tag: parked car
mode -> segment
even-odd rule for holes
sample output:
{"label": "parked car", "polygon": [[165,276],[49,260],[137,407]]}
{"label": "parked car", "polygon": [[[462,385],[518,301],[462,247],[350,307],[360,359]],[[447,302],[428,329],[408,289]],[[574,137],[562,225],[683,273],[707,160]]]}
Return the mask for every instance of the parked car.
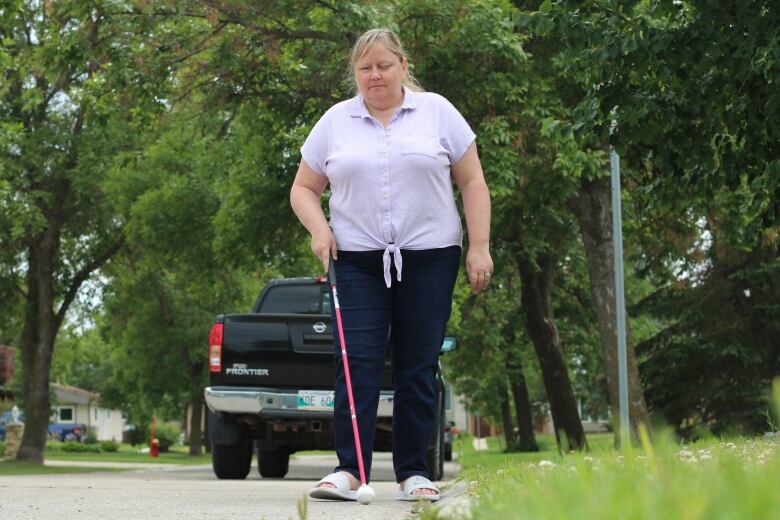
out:
{"label": "parked car", "polygon": [[[86,434],[86,425],[79,423],[52,423],[48,425],[47,435],[49,439],[63,442],[66,441],[76,441],[80,442]],[[5,441],[7,436],[6,425],[12,421],[12,413],[8,411],[0,415],[0,441]],[[24,412],[19,412],[19,421],[24,422],[25,418]]]}
{"label": "parked car", "polygon": [[50,439],[62,442],[69,441],[75,441],[80,442],[86,434],[86,425],[75,423],[57,423],[48,425],[48,435]]}

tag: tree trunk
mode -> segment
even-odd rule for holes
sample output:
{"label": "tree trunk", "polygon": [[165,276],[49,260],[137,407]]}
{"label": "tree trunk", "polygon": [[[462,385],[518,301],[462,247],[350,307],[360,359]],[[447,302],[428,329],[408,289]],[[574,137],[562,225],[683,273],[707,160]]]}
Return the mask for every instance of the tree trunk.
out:
{"label": "tree trunk", "polygon": [[202,431],[201,426],[204,398],[202,393],[198,393],[191,399],[191,403],[192,410],[189,428],[190,435],[189,444],[189,455],[202,455]]}
{"label": "tree trunk", "polygon": [[[616,308],[614,274],[614,251],[611,209],[611,185],[609,177],[602,177],[595,180],[582,179],[578,192],[570,201],[570,206],[579,224],[586,253],[592,297],[596,311],[608,388],[609,398],[615,433],[615,445],[619,447],[619,382],[618,377]],[[636,437],[638,424],[649,425],[648,414],[627,319],[627,349],[629,412],[632,433]]]}
{"label": "tree trunk", "polygon": [[21,338],[22,364],[22,382],[25,413],[25,427],[17,459],[43,465],[43,456],[51,410],[51,404],[49,394],[49,378],[56,332],[56,322],[53,307],[53,250],[51,244],[45,240],[30,249],[27,276],[27,296],[25,322]]}
{"label": "tree trunk", "polygon": [[559,449],[567,451],[586,449],[587,444],[564,357],[560,337],[552,314],[551,293],[555,259],[549,255],[540,255],[538,260],[539,270],[527,260],[521,258],[518,262],[521,280],[521,301],[528,333],[537,353],[549,402]]}
{"label": "tree trunk", "polygon": [[514,428],[512,418],[508,390],[504,389],[502,392],[501,408],[502,416],[502,423],[504,432],[506,451],[512,451],[513,447],[515,444]]}
{"label": "tree trunk", "polygon": [[530,401],[522,366],[513,366],[511,369],[507,367],[510,373],[510,385],[514,400],[515,410],[518,426],[517,449],[522,452],[534,452],[539,450],[534,435]]}
{"label": "tree trunk", "polygon": [[[533,431],[533,422],[529,396],[525,380],[517,331],[518,323],[514,320],[509,320],[503,330],[503,335],[510,347],[505,358],[505,365],[510,391],[513,398],[519,434],[515,436],[515,443],[512,449],[517,451],[528,452],[538,451]],[[512,285],[508,282],[507,289],[510,293],[514,293]]]}

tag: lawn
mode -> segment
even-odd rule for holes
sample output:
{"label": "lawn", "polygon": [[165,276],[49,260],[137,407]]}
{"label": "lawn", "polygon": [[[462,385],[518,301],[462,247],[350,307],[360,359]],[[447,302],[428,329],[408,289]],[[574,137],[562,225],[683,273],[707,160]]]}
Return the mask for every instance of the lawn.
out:
{"label": "lawn", "polygon": [[709,439],[685,446],[660,433],[653,443],[643,442],[644,448],[634,448],[618,453],[611,448],[612,436],[589,437],[590,452],[561,455],[555,450],[553,438],[539,438],[543,452],[529,454],[506,454],[501,452],[496,439],[490,439],[488,451],[474,451],[469,438],[463,438],[455,448],[463,451],[460,460],[463,470],[461,478],[466,484],[470,498],[470,511],[440,517],[434,508],[423,512],[422,519],[447,518],[493,519],[579,519],[606,518],[653,519],[664,518],[687,519],[727,519],[780,518],[780,495],[777,491],[780,480],[780,439],[764,437],[751,438]]}
{"label": "lawn", "polygon": [[[536,462],[553,457],[557,457],[557,447],[554,435],[537,435],[536,438],[540,451],[525,453],[504,453],[503,448],[503,439],[499,437],[486,438],[489,449],[485,451],[478,451],[473,448],[473,437],[462,436],[454,441],[453,450],[457,455],[459,464],[464,470],[477,469],[481,471],[493,468],[498,468],[508,463]],[[587,436],[589,446],[591,451],[598,453],[612,449],[613,436],[610,432],[606,434],[591,434]]]}
{"label": "lawn", "polygon": [[86,453],[78,452],[70,452],[48,449],[44,453],[45,460],[74,462],[74,466],[42,466],[14,460],[0,460],[0,476],[14,475],[57,474],[82,473],[100,471],[127,471],[127,468],[99,467],[101,468],[78,466],[79,462],[137,463],[160,464],[185,464],[189,465],[202,464],[211,464],[210,454],[205,454],[198,456],[189,456],[187,446],[173,446],[169,452],[159,454],[158,458],[153,458],[147,453],[139,453],[139,448],[126,444],[122,444],[117,452]]}
{"label": "lawn", "polygon": [[207,453],[197,456],[189,456],[187,446],[172,446],[169,452],[160,453],[158,458],[153,458],[147,453],[139,453],[139,448],[126,444],[122,444],[117,452],[86,453],[46,450],[44,458],[50,460],[79,461],[122,462],[160,464],[211,464],[211,456]]}

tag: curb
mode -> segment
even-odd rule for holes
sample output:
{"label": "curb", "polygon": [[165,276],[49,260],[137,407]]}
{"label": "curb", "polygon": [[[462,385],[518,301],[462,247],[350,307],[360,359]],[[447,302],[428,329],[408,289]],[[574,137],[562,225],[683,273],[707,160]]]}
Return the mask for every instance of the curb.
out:
{"label": "curb", "polygon": [[431,505],[431,510],[436,514],[435,518],[459,520],[467,520],[471,518],[472,497],[468,493],[468,486],[466,482],[459,480],[442,493],[440,500]]}

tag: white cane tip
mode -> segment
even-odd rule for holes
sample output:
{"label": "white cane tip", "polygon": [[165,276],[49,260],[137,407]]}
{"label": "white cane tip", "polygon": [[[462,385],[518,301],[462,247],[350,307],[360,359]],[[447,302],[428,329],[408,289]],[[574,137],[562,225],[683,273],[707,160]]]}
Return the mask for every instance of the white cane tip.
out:
{"label": "white cane tip", "polygon": [[375,491],[371,487],[366,484],[361,485],[356,494],[357,500],[362,504],[366,505],[371,503],[375,496]]}

